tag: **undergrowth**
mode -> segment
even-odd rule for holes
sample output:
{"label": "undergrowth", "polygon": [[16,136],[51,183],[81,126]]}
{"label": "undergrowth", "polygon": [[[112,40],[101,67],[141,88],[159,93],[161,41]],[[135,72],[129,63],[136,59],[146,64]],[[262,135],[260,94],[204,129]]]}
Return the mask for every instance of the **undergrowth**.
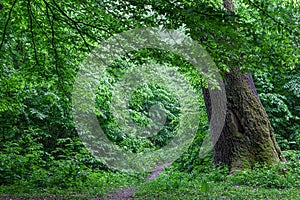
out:
{"label": "undergrowth", "polygon": [[0,187],[0,196],[36,198],[45,198],[49,197],[78,199],[95,198],[105,197],[110,192],[115,191],[119,188],[130,186],[134,188],[135,194],[135,199],[300,199],[300,151],[286,151],[284,153],[288,161],[277,165],[269,166],[257,166],[252,169],[243,169],[230,174],[228,169],[224,167],[217,167],[210,163],[211,159],[207,158],[207,162],[203,161],[202,165],[195,165],[188,171],[178,169],[178,162],[173,164],[170,168],[166,168],[156,179],[150,182],[145,182],[146,174],[130,174],[122,172],[115,172],[96,169],[93,170],[86,168],[65,172],[72,166],[76,168],[75,162],[71,161],[60,163],[63,167],[55,166],[56,171],[46,170],[38,170],[34,171],[25,179],[21,179],[10,184],[2,184]]}
{"label": "undergrowth", "polygon": [[161,173],[157,179],[149,183],[143,183],[137,187],[136,194],[137,199],[300,199],[300,162],[299,160],[300,152],[294,151],[287,151],[289,152],[284,152],[288,160],[286,163],[281,163],[277,165],[269,166],[257,166],[252,169],[246,169],[238,171],[231,175],[226,168],[218,167],[208,164],[205,166],[194,167],[192,171],[188,173],[179,171],[174,166]]}

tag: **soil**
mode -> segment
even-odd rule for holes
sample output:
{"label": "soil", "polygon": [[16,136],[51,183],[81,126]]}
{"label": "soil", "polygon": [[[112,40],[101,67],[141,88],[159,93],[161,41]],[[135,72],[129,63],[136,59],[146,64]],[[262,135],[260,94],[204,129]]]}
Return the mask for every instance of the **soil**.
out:
{"label": "soil", "polygon": [[[134,191],[132,187],[127,187],[125,188],[119,189],[117,192],[109,194],[104,200],[127,200],[134,199]],[[158,166],[154,169],[146,180],[148,182],[152,181],[152,180],[156,179],[160,172],[164,170],[165,167],[168,167],[172,164],[170,163],[166,163]]]}
{"label": "soil", "polygon": [[134,192],[132,187],[126,187],[128,188],[124,188],[120,189],[116,192],[108,195],[104,200],[127,200],[134,199]]}

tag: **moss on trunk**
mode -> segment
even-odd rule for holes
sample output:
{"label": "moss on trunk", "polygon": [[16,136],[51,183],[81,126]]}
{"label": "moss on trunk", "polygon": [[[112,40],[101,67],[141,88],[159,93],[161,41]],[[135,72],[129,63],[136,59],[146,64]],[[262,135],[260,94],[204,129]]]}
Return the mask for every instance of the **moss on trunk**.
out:
{"label": "moss on trunk", "polygon": [[[214,163],[226,164],[232,171],[241,168],[249,168],[258,163],[272,164],[285,159],[281,157],[281,152],[276,142],[271,125],[268,119],[266,112],[259,99],[253,82],[252,76],[248,74],[238,74],[232,70],[231,72],[226,74],[224,80],[227,99],[227,108],[225,125],[219,138],[214,147]],[[204,90],[204,95],[208,113],[209,119],[211,118],[209,93]]]}

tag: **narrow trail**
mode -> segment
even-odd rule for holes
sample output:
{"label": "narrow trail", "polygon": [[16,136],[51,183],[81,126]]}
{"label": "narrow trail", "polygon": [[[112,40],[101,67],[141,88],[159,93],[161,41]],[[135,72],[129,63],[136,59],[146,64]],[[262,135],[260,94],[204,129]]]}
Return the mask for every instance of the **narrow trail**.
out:
{"label": "narrow trail", "polygon": [[[127,187],[125,188],[119,189],[117,192],[109,194],[104,200],[127,200],[134,199],[134,189],[131,187]],[[172,164],[170,163],[166,163],[158,166],[154,169],[146,180],[146,182],[149,182],[155,179],[156,179],[159,174],[159,173],[163,171],[165,167],[168,167]]]}

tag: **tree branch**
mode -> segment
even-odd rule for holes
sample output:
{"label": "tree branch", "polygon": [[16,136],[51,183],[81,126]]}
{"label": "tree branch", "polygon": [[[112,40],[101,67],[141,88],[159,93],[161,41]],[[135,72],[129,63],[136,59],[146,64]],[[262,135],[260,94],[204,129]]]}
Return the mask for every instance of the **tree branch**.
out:
{"label": "tree branch", "polygon": [[[61,76],[59,72],[58,63],[59,57],[56,46],[55,42],[55,38],[54,21],[55,15],[53,11],[49,5],[45,0],[44,2],[46,5],[46,13],[51,29],[51,43],[54,51],[55,57],[55,69],[58,77],[59,83],[63,91],[67,91],[64,88],[63,82],[63,78]],[[49,9],[52,15],[52,20],[51,20],[49,12]]]}
{"label": "tree branch", "polygon": [[36,47],[34,34],[33,31],[33,25],[32,20],[31,9],[30,0],[28,0],[27,3],[27,8],[29,17],[29,21],[30,29],[32,40],[34,51],[35,59],[38,66],[39,64],[39,63],[37,55],[37,51]]}
{"label": "tree branch", "polygon": [[0,46],[0,51],[4,43],[6,32],[6,30],[10,20],[12,11],[17,1],[18,0],[15,0],[13,3],[13,4],[9,12],[7,21],[6,21],[3,33],[2,40]]}
{"label": "tree branch", "polygon": [[90,46],[87,42],[85,38],[83,36],[80,29],[79,29],[77,24],[79,23],[75,21],[66,14],[60,7],[56,2],[57,1],[53,0],[53,2],[56,7],[60,13],[73,23],[74,26],[77,31],[84,42],[89,51],[91,51],[90,47],[88,46]]}

